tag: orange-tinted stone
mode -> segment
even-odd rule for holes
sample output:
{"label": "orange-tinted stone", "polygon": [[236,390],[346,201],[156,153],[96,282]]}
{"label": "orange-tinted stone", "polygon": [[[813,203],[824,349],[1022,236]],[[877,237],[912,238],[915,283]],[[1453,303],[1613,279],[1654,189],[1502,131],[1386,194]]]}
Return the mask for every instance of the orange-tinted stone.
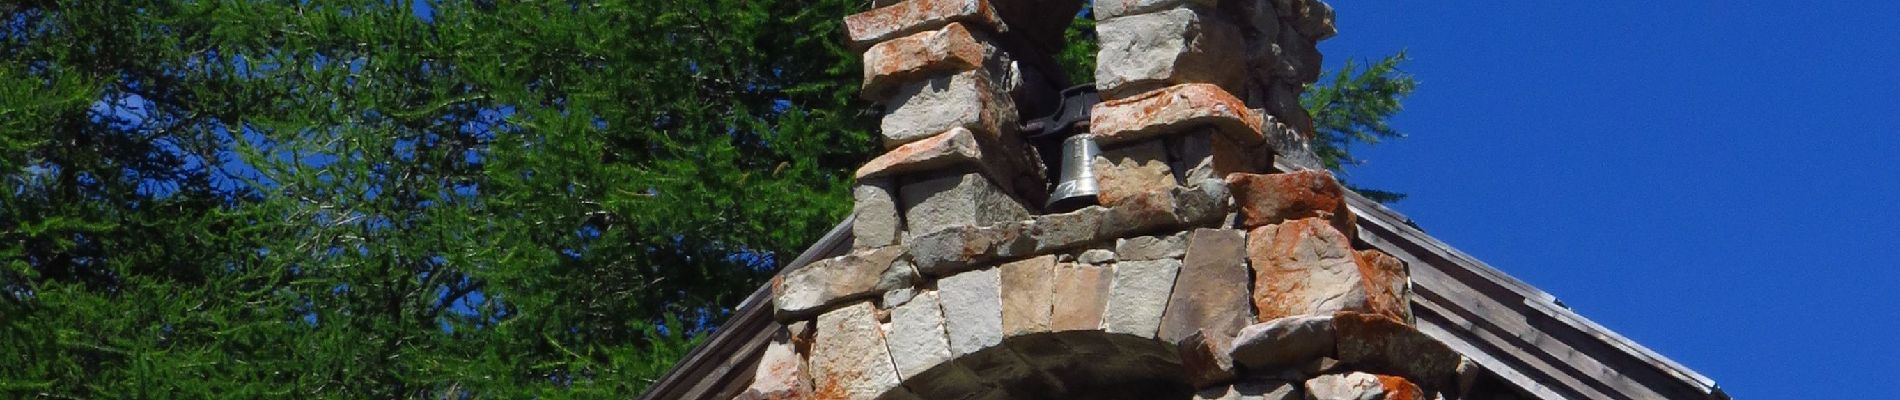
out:
{"label": "orange-tinted stone", "polygon": [[856,171],[856,177],[859,181],[909,172],[936,169],[959,163],[979,163],[984,154],[975,135],[972,131],[960,127],[931,137],[899,146],[867,162]]}
{"label": "orange-tinted stone", "polygon": [[1178,185],[1168,162],[1168,155],[1161,141],[1149,141],[1108,149],[1092,160],[1092,168],[1097,181],[1099,204],[1111,207],[1121,204],[1127,199],[1141,193],[1167,191]]}
{"label": "orange-tinted stone", "polygon": [[981,67],[989,50],[970,30],[960,23],[951,23],[940,29],[922,32],[876,44],[864,53],[862,94],[865,98],[874,100],[882,98],[890,88],[902,83],[922,79],[929,76],[975,69]]}
{"label": "orange-tinted stone", "polygon": [[852,44],[860,49],[878,42],[910,34],[939,28],[953,22],[961,22],[989,28],[994,31],[1001,32],[1009,30],[987,0],[907,0],[845,17],[846,30]]}
{"label": "orange-tinted stone", "polygon": [[764,350],[759,363],[755,370],[752,384],[737,398],[762,400],[799,399],[811,398],[812,390],[803,356],[799,353],[789,330],[782,327],[774,335],[771,342]]}
{"label": "orange-tinted stone", "polygon": [[1056,258],[1053,254],[1007,263],[1000,266],[1002,291],[1002,327],[1005,338],[1050,331],[1053,302],[1055,294],[1054,283],[1054,271]]}
{"label": "orange-tinted stone", "polygon": [[1368,296],[1368,305],[1372,313],[1389,316],[1402,321],[1411,321],[1409,306],[1410,295],[1408,286],[1409,274],[1403,261],[1376,249],[1358,251],[1357,257],[1360,273],[1365,277],[1364,282]]}
{"label": "orange-tinted stone", "polygon": [[1419,386],[1401,377],[1389,375],[1377,375],[1378,380],[1384,391],[1385,395],[1384,400],[1420,400],[1424,399],[1423,393]]}
{"label": "orange-tinted stone", "polygon": [[1301,315],[1326,315],[1341,311],[1368,311],[1366,290],[1356,257],[1347,238],[1321,219],[1309,218],[1256,228],[1250,234],[1248,240],[1249,259],[1254,270],[1253,300],[1259,323],[1283,317]]}
{"label": "orange-tinted stone", "polygon": [[1090,331],[1099,330],[1111,280],[1106,267],[1074,263],[1061,263],[1056,268],[1054,285],[1055,297],[1052,307],[1051,329],[1055,331]]}
{"label": "orange-tinted stone", "polygon": [[1241,225],[1248,228],[1307,218],[1318,218],[1330,220],[1336,229],[1350,237],[1355,236],[1354,217],[1346,206],[1343,186],[1338,183],[1331,173],[1323,170],[1307,170],[1278,174],[1231,174],[1225,177],[1241,216]]}
{"label": "orange-tinted stone", "polygon": [[1171,86],[1122,99],[1107,101],[1094,106],[1091,117],[1091,133],[1104,145],[1132,142],[1157,136],[1185,132],[1189,128],[1210,125],[1241,144],[1251,146],[1262,142],[1262,119],[1252,111],[1239,99],[1217,85],[1196,83]]}

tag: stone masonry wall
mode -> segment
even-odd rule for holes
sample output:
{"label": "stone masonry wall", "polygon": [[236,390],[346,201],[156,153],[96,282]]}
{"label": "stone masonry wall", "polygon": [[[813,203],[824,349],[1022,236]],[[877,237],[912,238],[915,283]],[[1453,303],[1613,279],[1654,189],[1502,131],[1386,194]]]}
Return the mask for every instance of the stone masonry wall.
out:
{"label": "stone masonry wall", "polygon": [[1027,119],[1017,107],[1050,92],[1029,62],[1060,46],[1060,34],[1080,0],[908,0],[875,2],[876,8],[845,19],[851,44],[864,51],[864,96],[887,109],[880,131],[888,152],[858,169],[852,253],[786,271],[773,281],[775,316],[782,326],[741,399],[1201,398],[1208,399],[1408,399],[1455,396],[1467,361],[1411,326],[1408,271],[1402,261],[1355,243],[1354,218],[1343,201],[1344,190],[1327,171],[1272,172],[1275,156],[1301,166],[1313,122],[1297,102],[1302,86],[1318,78],[1317,41],[1334,35],[1332,10],[1319,0],[1098,0],[1093,3],[1100,43],[1096,86],[1105,101],[1093,107],[1087,128],[1104,150],[1089,166],[1100,180],[1099,205],[1063,213],[1043,212],[1052,174],[1017,128]]}

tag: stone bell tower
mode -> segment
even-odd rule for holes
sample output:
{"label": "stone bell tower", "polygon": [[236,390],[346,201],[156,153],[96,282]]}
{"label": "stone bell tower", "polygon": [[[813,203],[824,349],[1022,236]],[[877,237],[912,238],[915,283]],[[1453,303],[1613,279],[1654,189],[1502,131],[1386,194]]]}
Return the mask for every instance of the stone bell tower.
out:
{"label": "stone bell tower", "polygon": [[[880,129],[886,152],[857,170],[850,252],[782,273],[773,283],[772,313],[779,330],[741,398],[888,399],[1198,398],[1245,399],[1419,398],[1457,395],[1464,358],[1412,327],[1408,265],[1359,241],[1343,187],[1315,164],[1308,147],[1314,122],[1298,102],[1303,86],[1319,78],[1317,42],[1335,34],[1331,8],[1318,0],[1095,0],[1093,8],[1100,48],[1087,118],[1054,125],[1060,118],[1029,122],[1075,104],[1051,57],[1081,3],[1077,0],[887,0],[845,20],[851,45],[864,51],[863,97],[886,110]],[[1059,170],[1082,168],[1095,178],[1094,204],[1068,210],[1046,207]],[[1101,151],[1083,160],[1062,160],[1047,151],[1051,136],[1086,135]]]}

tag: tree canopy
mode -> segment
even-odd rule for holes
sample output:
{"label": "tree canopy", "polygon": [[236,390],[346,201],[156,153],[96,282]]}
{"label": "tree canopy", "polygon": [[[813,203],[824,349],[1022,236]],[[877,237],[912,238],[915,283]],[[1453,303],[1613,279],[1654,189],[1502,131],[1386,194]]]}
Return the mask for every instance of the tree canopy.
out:
{"label": "tree canopy", "polygon": [[[874,151],[875,118],[857,98],[858,56],[842,47],[841,17],[869,6],[860,0],[511,2],[44,0],[0,4],[0,318],[0,398],[168,398],[623,397],[641,392],[742,298],[849,210],[850,171]],[[1348,160],[1345,143],[1395,135],[1382,121],[1398,108],[1393,92],[1341,91],[1308,106],[1370,115],[1320,124],[1344,135],[1338,160]],[[1348,78],[1337,85],[1374,85]]]}

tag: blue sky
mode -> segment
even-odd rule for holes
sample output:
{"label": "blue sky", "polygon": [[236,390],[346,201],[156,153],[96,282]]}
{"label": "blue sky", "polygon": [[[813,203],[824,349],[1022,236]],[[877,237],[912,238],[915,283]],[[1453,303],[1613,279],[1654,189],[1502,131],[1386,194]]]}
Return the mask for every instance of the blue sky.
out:
{"label": "blue sky", "polygon": [[1329,65],[1410,49],[1408,68],[1422,83],[1395,124],[1412,137],[1359,152],[1370,163],[1347,176],[1358,184],[1411,194],[1395,206],[1437,237],[1554,295],[1584,315],[1711,377],[1738,399],[1877,398],[1900,358],[1895,346],[1900,314],[1900,160],[1900,2],[1638,1],[1334,1],[1341,35],[1321,44]]}

